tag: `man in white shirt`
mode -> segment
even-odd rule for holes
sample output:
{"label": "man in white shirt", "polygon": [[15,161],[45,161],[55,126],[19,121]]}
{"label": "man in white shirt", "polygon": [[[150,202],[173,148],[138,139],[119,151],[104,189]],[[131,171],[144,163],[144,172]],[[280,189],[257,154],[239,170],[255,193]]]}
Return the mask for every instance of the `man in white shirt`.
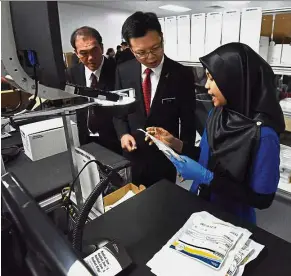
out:
{"label": "man in white shirt", "polygon": [[[72,67],[67,70],[67,82],[74,84],[104,90],[110,91],[114,90],[115,76],[115,65],[103,56],[103,49],[102,38],[98,31],[90,27],[84,26],[74,31],[71,37],[71,44],[74,49],[75,54],[79,57],[80,63]],[[108,114],[104,114],[97,108],[91,108],[88,113],[88,109],[78,110],[77,113],[77,122],[78,126],[80,143],[81,145],[86,144],[92,141],[98,143],[115,152],[121,153],[120,147],[112,121],[112,117]]]}
{"label": "man in white shirt", "polygon": [[[194,77],[191,70],[170,59],[164,54],[163,37],[160,24],[156,15],[152,13],[148,13],[136,12],[127,19],[122,28],[122,33],[123,37],[130,47],[135,59],[123,63],[118,66],[116,72],[116,89],[135,88],[136,97],[140,102],[139,108],[135,113],[122,117],[114,118],[114,124],[123,149],[126,156],[132,163],[133,182],[137,184],[144,184],[148,186],[163,178],[168,179],[174,183],[177,175],[174,167],[168,159],[154,146],[149,146],[144,140],[144,134],[136,129],[154,126],[158,126],[168,130],[171,134],[175,134],[184,142],[182,147],[190,146],[194,146],[196,133],[195,122],[195,94]],[[181,130],[179,133],[179,119],[181,122]]]}

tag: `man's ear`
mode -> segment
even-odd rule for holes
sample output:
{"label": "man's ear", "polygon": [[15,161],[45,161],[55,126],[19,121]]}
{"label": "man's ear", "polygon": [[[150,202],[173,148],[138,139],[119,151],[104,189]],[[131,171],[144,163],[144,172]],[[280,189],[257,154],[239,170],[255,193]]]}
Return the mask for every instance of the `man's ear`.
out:
{"label": "man's ear", "polygon": [[163,33],[162,31],[160,35],[161,37],[161,43],[164,44],[164,40]]}
{"label": "man's ear", "polygon": [[104,46],[102,42],[100,45],[102,54],[104,54]]}
{"label": "man's ear", "polygon": [[80,58],[75,48],[74,50],[75,55],[76,54],[79,59],[80,59]]}

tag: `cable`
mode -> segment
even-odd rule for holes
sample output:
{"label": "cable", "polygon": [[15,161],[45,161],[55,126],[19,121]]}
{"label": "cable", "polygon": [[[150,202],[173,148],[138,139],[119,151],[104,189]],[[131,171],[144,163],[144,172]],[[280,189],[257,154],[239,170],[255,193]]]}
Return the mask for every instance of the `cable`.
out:
{"label": "cable", "polygon": [[37,70],[37,60],[36,55],[33,50],[32,52],[31,50],[27,51],[28,55],[28,60],[29,58],[30,63],[33,67],[33,71],[35,83],[35,93],[33,99],[30,100],[26,108],[24,114],[26,111],[30,111],[33,108],[36,103],[36,99],[38,95],[38,87]]}
{"label": "cable", "polygon": [[73,237],[72,244],[73,248],[79,252],[83,251],[82,250],[82,241],[83,229],[85,224],[87,220],[88,215],[97,199],[106,187],[107,186],[114,171],[112,171],[108,174],[107,178],[103,179],[99,184],[100,185],[97,184],[83,205],[76,222],[73,232]]}
{"label": "cable", "polygon": [[[73,181],[69,188],[68,196],[64,196],[64,198],[63,200],[65,205],[67,209],[67,222],[69,223],[70,204],[70,200],[72,191],[76,182],[80,175],[87,166],[91,163],[96,163],[99,167],[102,172],[103,172],[107,175],[111,174],[114,172],[113,176],[115,176],[115,174],[119,176],[112,168],[99,162],[99,161],[95,159],[87,162],[82,168]],[[117,177],[116,177],[117,179],[119,178]],[[92,192],[93,193],[94,189]]]}
{"label": "cable", "polygon": [[[69,194],[67,199],[68,201],[68,203],[70,202],[71,194],[75,184],[80,175],[87,166],[91,163],[96,163],[98,165],[96,162],[96,160],[91,160],[87,162],[80,171],[75,178],[70,186]],[[68,205],[67,203],[67,208],[69,205],[69,203]]]}
{"label": "cable", "polygon": [[[69,223],[70,206],[70,202],[72,190],[74,189],[74,186],[76,182],[80,175],[87,166],[91,163],[96,163],[98,165],[99,162],[102,165],[99,161],[98,163],[97,160],[90,160],[84,165],[75,178],[72,183],[69,187],[69,192],[67,197],[65,196],[63,200],[64,200],[65,207],[67,208],[67,222]],[[69,230],[69,225],[68,228]]]}
{"label": "cable", "polygon": [[5,124],[1,126],[1,131],[10,123],[8,122],[6,123]]}

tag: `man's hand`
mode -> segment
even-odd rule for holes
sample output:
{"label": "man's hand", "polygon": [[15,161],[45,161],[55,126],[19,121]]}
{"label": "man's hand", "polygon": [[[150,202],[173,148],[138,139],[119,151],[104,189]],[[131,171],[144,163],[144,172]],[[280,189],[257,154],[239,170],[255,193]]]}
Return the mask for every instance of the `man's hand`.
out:
{"label": "man's hand", "polygon": [[135,141],[134,137],[129,134],[126,134],[121,137],[121,145],[122,149],[127,150],[129,152],[131,152],[137,149],[136,145],[136,141]]}
{"label": "man's hand", "polygon": [[[149,134],[153,136],[168,146],[180,153],[182,152],[183,142],[180,140],[176,138],[166,130],[162,128],[158,127],[148,127],[146,130]],[[153,144],[153,143],[149,137],[147,135],[145,139],[146,141],[150,141],[149,143],[150,145]]]}

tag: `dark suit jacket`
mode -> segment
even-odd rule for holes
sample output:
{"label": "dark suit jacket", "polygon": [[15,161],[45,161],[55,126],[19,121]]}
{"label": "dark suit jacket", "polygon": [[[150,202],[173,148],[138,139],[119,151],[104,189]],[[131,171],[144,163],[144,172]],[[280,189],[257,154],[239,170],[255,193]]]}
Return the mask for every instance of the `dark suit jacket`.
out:
{"label": "dark suit jacket", "polygon": [[[160,169],[166,174],[169,169],[169,161],[159,152],[155,146],[150,147],[144,141],[144,134],[136,130],[140,128],[144,129],[151,126],[161,127],[167,130],[176,137],[179,137],[179,119],[181,123],[180,139],[184,141],[185,145],[194,146],[196,133],[195,122],[195,92],[194,77],[192,71],[188,68],[170,59],[165,56],[163,67],[155,96],[152,103],[149,116],[146,116],[143,94],[141,85],[142,81],[141,74],[141,64],[135,59],[129,61],[118,66],[116,72],[116,89],[135,88],[136,98],[140,103],[136,112],[124,117],[114,118],[114,124],[119,138],[128,133],[132,135],[136,138],[138,150],[134,153],[129,153],[132,157],[136,154],[136,160],[141,157],[146,160],[143,165],[139,164],[139,168],[143,166],[145,170],[149,168],[147,163],[151,163],[152,170]],[[155,171],[158,176],[151,179],[155,181],[160,173]],[[162,169],[164,163],[167,170]]]}
{"label": "dark suit jacket", "polygon": [[135,59],[135,57],[129,48],[124,49],[126,50],[121,51],[119,55],[116,58],[117,65],[118,64],[120,64],[130,60]]}
{"label": "dark suit jacket", "polygon": [[[99,120],[95,123],[98,125],[98,131],[100,135],[98,143],[105,145],[104,146],[109,148],[111,143],[115,144],[114,145],[114,152],[116,147],[120,148],[120,143],[117,138],[115,130],[113,124],[111,116],[102,114],[97,108],[94,110]],[[114,90],[115,76],[115,64],[111,62],[104,57],[104,61],[99,80],[98,84],[98,88],[105,90],[110,91]],[[79,134],[80,144],[82,145],[91,142],[87,125],[87,119],[88,109],[77,110],[77,122]],[[79,85],[86,86],[85,69],[84,65],[81,63],[67,70],[67,81],[70,83]],[[105,144],[101,142],[104,140]],[[108,141],[109,146],[107,144]]]}

